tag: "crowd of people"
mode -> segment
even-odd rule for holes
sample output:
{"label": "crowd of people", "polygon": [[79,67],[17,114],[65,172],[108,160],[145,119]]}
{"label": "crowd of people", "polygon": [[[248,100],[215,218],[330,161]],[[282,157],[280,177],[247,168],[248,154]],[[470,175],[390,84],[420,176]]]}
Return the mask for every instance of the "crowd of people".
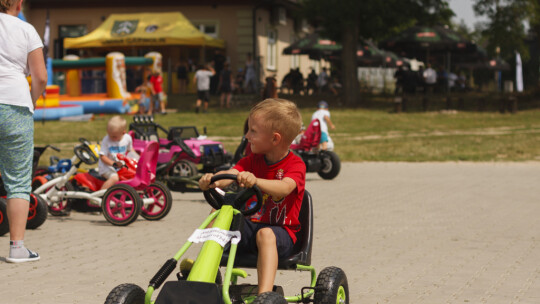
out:
{"label": "crowd of people", "polygon": [[291,69],[284,77],[282,81],[281,90],[282,93],[296,95],[303,93],[306,95],[312,95],[317,93],[330,92],[335,95],[338,95],[341,88],[342,87],[337,76],[330,76],[326,68],[324,66],[318,75],[312,67],[306,79],[304,77],[299,68]]}
{"label": "crowd of people", "polygon": [[453,72],[448,72],[443,68],[435,69],[428,63],[425,69],[421,66],[418,71],[414,71],[406,66],[400,66],[396,71],[394,75],[395,81],[395,89],[394,93],[397,95],[402,93],[413,94],[417,92],[429,93],[446,92],[450,91],[461,92],[468,90],[466,78],[464,73],[459,73],[459,75]]}

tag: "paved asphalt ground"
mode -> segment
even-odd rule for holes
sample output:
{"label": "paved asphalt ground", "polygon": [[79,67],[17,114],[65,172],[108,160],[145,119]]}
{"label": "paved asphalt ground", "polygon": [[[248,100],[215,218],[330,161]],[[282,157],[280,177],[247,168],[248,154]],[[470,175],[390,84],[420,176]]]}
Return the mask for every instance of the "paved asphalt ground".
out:
{"label": "paved asphalt ground", "polygon": [[[351,303],[540,303],[540,163],[344,163],[341,174],[333,181],[324,181],[315,174],[308,174],[307,187],[314,197],[315,221],[313,264],[318,271],[332,265],[344,268],[348,278]],[[164,261],[173,255],[209,212],[201,193],[175,194],[172,212],[161,221],[151,222],[141,219],[127,227],[113,227],[100,215],[74,213],[68,218],[51,218],[37,230],[27,232],[26,243],[41,254],[42,261],[17,265],[5,263],[9,240],[7,235],[0,238],[2,249],[0,253],[0,303],[103,303],[110,290],[119,284],[130,282],[144,287]],[[309,281],[308,273],[280,272],[277,279],[288,295],[297,294]],[[256,282],[255,272],[249,271],[252,276],[240,282]],[[190,250],[187,255],[195,258],[197,251]]]}

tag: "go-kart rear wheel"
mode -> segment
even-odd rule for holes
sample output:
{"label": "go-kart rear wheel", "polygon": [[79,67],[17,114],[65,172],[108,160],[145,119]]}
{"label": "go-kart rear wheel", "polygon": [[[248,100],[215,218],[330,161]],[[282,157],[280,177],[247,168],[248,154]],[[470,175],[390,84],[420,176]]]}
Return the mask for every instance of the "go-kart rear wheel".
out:
{"label": "go-kart rear wheel", "polygon": [[[72,206],[73,201],[71,199],[65,198],[61,200],[60,201],[48,204],[48,210],[51,215],[56,216],[67,216],[70,214]],[[70,182],[66,182],[64,186],[59,189],[59,191],[75,191],[74,187]]]}
{"label": "go-kart rear wheel", "polygon": [[333,179],[339,174],[341,166],[340,160],[338,156],[335,152],[331,151],[321,151],[320,157],[322,164],[321,168],[318,172],[319,176],[320,176],[324,179]]}
{"label": "go-kart rear wheel", "polygon": [[143,192],[142,198],[153,198],[154,202],[148,205],[142,205],[141,216],[148,220],[159,220],[164,217],[168,214],[172,206],[172,196],[169,189],[162,183],[157,181],[145,188]]}
{"label": "go-kart rear wheel", "polygon": [[143,289],[135,284],[131,284],[127,283],[128,284],[122,284],[116,287],[110,292],[105,301],[105,304],[145,304],[145,293]]}
{"label": "go-kart rear wheel", "polygon": [[35,229],[42,225],[46,221],[47,217],[47,204],[45,200],[39,195],[30,194],[29,212],[27,220],[26,229]]}
{"label": "go-kart rear wheel", "polygon": [[128,185],[122,184],[115,184],[107,190],[102,200],[102,211],[104,216],[107,221],[114,225],[121,226],[125,226],[135,221],[141,212],[142,203],[138,194],[134,188]]}
{"label": "go-kart rear wheel", "polygon": [[285,298],[281,295],[279,293],[273,292],[264,292],[256,297],[256,299],[251,303],[254,304],[286,304],[287,302]]}
{"label": "go-kart rear wheel", "polygon": [[5,199],[1,198],[0,199],[0,236],[1,236],[9,232],[9,226],[7,214],[7,203]]}
{"label": "go-kart rear wheel", "polygon": [[337,267],[327,267],[321,271],[317,278],[316,285],[316,289],[314,297],[314,304],[333,304],[337,303],[344,304],[349,304],[349,294],[347,278],[343,270]]}

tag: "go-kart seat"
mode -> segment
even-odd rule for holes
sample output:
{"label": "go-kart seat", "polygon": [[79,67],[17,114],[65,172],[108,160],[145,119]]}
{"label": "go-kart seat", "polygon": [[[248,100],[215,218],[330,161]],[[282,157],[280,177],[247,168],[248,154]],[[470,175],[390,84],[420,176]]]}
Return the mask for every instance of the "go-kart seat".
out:
{"label": "go-kart seat", "polygon": [[[294,246],[292,255],[286,258],[279,259],[278,264],[278,269],[286,270],[289,269],[296,269],[296,265],[302,265],[309,266],[311,263],[311,258],[313,235],[313,213],[312,198],[307,189],[304,193],[301,209],[299,215],[299,220],[301,225],[301,229],[297,234],[297,240]],[[249,268],[257,268],[257,256],[253,254],[240,254],[235,257],[234,267]],[[222,254],[221,266],[226,266],[228,258],[228,250]]]}

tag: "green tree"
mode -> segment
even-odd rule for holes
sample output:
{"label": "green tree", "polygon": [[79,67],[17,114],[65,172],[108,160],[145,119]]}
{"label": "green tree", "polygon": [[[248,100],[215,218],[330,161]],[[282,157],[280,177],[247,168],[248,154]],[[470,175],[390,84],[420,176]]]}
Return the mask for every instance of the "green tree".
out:
{"label": "green tree", "polygon": [[[533,19],[537,10],[537,0],[475,0],[474,9],[476,15],[487,17],[488,21],[481,25],[481,32],[487,41],[486,49],[491,56],[499,56],[505,59],[512,59],[516,50],[520,53],[524,61],[529,60],[529,51],[525,42],[526,34],[524,21],[534,21]],[[497,50],[500,50],[499,55]]]}
{"label": "green tree", "polygon": [[356,50],[360,37],[377,41],[397,33],[415,24],[431,25],[443,23],[447,24],[454,13],[449,7],[446,0],[318,0],[303,0],[305,17],[322,32],[325,36],[342,44],[343,48],[341,59],[341,77],[343,85],[343,98],[346,105],[356,105],[360,103],[357,76],[356,57]]}

